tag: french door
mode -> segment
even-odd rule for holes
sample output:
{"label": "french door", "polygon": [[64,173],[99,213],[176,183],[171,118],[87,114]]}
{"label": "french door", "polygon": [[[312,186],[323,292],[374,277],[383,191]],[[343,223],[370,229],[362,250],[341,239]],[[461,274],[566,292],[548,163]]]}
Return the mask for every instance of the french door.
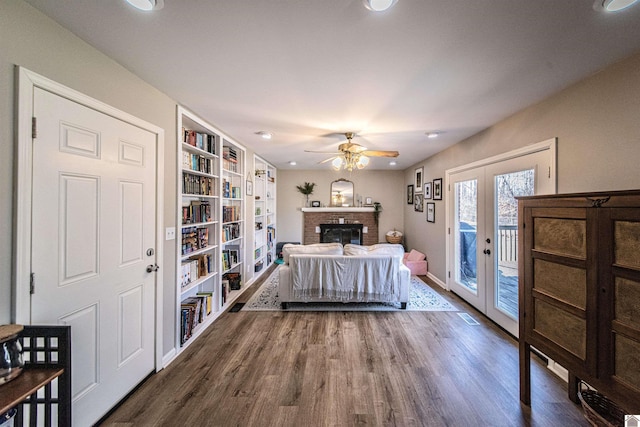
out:
{"label": "french door", "polygon": [[538,194],[550,194],[555,192],[555,140],[550,148],[546,143],[541,150],[530,152],[509,154],[447,172],[448,205],[447,226],[448,233],[447,284],[449,288],[514,336],[518,336],[518,324],[517,201],[516,197]]}

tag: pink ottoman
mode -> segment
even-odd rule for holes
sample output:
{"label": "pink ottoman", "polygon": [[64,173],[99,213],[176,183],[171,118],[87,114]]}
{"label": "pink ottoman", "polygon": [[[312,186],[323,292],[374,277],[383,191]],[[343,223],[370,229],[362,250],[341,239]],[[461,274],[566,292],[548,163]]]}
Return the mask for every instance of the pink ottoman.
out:
{"label": "pink ottoman", "polygon": [[404,253],[403,264],[410,269],[412,275],[427,275],[427,266],[426,255],[413,249],[408,253]]}

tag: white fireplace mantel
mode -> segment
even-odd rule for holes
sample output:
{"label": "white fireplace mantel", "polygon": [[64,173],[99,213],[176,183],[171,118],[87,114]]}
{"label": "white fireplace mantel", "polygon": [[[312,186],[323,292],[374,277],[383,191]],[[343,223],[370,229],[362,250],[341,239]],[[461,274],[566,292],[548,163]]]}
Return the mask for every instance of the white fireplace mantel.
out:
{"label": "white fireplace mantel", "polygon": [[344,212],[342,213],[353,212],[355,213],[360,212],[374,212],[376,208],[372,207],[306,207],[301,209],[302,212],[319,212],[317,213],[326,212]]}

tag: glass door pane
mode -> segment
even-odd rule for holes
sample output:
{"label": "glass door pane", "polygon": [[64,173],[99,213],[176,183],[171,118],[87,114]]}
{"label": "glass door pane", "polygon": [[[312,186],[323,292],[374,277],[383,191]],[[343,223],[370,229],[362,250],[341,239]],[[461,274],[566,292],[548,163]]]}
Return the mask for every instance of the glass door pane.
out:
{"label": "glass door pane", "polygon": [[455,230],[456,261],[455,278],[458,283],[477,296],[478,290],[478,276],[476,255],[477,249],[478,197],[478,183],[477,179],[455,182],[455,194],[456,206],[454,230]]}
{"label": "glass door pane", "polygon": [[517,197],[534,195],[535,173],[534,168],[526,170],[498,175],[495,176],[495,204],[494,208],[496,225],[494,238],[496,253],[494,258],[495,268],[495,307],[511,318],[517,320],[518,312],[518,261],[517,257],[518,239]]}

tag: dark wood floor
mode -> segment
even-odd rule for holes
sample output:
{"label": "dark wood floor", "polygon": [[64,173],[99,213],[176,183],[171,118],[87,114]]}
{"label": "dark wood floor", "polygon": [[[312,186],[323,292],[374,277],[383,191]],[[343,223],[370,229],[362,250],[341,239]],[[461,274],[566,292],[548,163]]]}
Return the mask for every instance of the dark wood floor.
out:
{"label": "dark wood floor", "polygon": [[580,407],[567,400],[566,385],[536,360],[532,367],[532,408],[520,405],[518,387],[518,350],[516,341],[449,292],[440,292],[462,311],[471,314],[481,325],[471,327],[455,312],[251,312],[225,313],[192,345],[165,369],[152,376],[102,424],[108,426],[182,425],[187,426],[348,426],[364,424],[384,426],[588,426]]}

